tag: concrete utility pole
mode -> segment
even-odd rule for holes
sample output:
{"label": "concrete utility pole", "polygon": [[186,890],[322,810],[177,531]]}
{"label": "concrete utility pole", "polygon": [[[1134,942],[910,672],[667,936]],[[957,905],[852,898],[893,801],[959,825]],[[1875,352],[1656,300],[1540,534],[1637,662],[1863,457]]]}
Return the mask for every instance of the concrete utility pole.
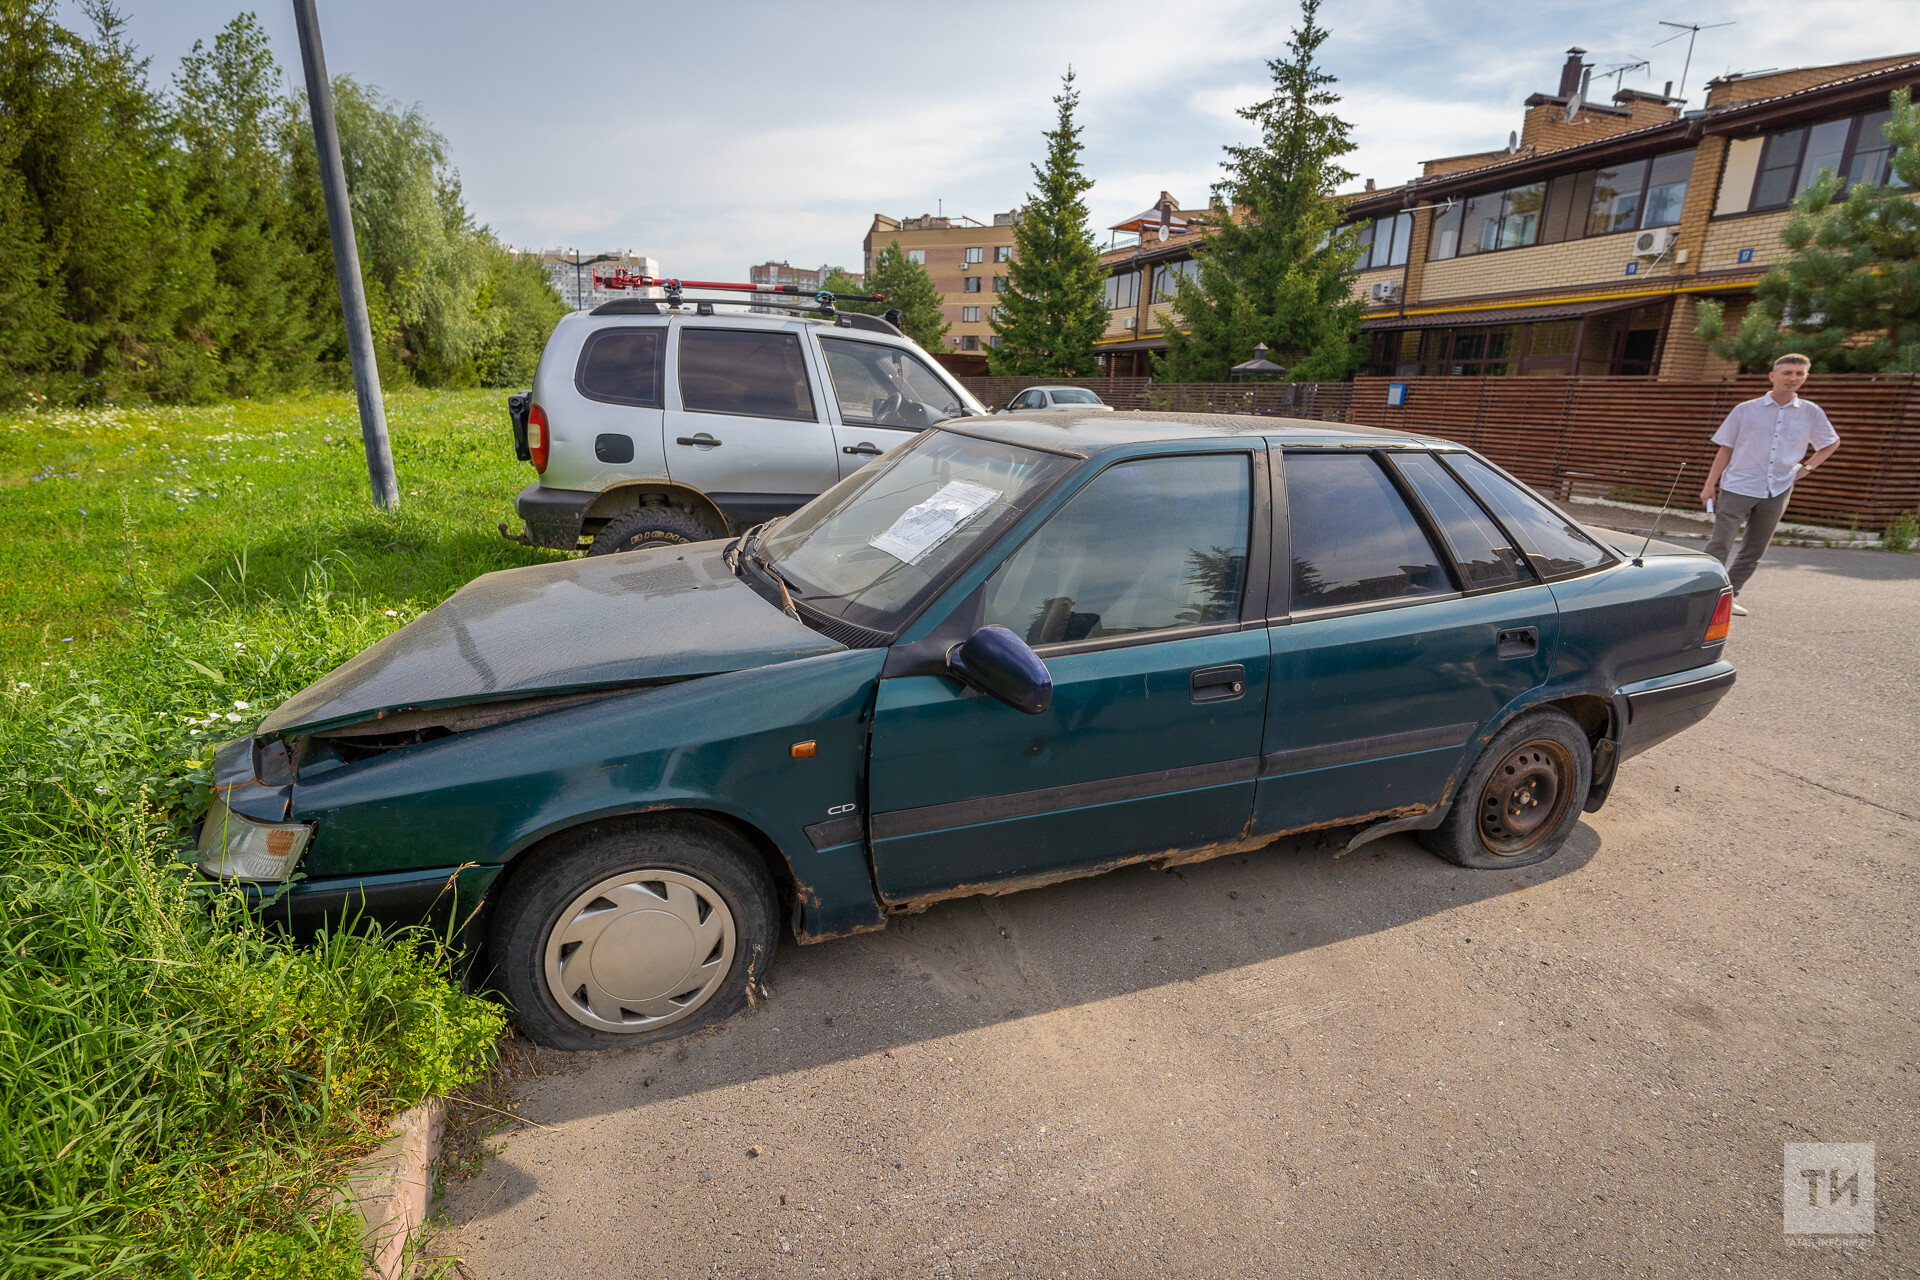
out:
{"label": "concrete utility pole", "polygon": [[314,0],[292,0],[306,81],[332,249],[358,403],[373,499],[382,510],[396,510],[399,500],[383,406],[336,125]]}

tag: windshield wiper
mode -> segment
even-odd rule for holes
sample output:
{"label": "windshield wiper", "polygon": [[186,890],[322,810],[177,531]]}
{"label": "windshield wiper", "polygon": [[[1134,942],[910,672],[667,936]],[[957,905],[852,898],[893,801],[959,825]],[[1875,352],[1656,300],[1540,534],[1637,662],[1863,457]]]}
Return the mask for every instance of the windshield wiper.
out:
{"label": "windshield wiper", "polygon": [[759,542],[764,539],[764,532],[775,522],[767,521],[748,530],[742,537],[740,545],[746,559],[758,567],[780,591],[783,611],[796,621],[802,621],[795,605],[792,586],[759,548]]}

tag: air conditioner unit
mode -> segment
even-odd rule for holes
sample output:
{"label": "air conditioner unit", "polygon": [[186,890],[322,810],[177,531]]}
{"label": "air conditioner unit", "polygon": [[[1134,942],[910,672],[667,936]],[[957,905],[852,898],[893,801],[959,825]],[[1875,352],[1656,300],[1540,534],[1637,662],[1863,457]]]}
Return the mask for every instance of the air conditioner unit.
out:
{"label": "air conditioner unit", "polygon": [[1371,300],[1375,302],[1391,302],[1396,301],[1400,298],[1402,285],[1398,282],[1385,281],[1375,283],[1371,286],[1370,293]]}
{"label": "air conditioner unit", "polygon": [[1123,328],[1128,329],[1136,329],[1138,316],[1130,314],[1123,318]]}
{"label": "air conditioner unit", "polygon": [[1663,255],[1671,248],[1677,236],[1676,228],[1669,227],[1642,231],[1635,238],[1634,255],[1644,257],[1655,257]]}

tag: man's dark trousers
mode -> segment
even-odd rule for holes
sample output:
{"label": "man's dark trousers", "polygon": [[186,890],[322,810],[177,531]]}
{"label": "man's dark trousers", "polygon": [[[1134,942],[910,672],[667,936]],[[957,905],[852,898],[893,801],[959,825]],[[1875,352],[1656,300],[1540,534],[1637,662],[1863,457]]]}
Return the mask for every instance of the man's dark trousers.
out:
{"label": "man's dark trousers", "polygon": [[[1787,506],[1792,489],[1770,498],[1758,498],[1732,492],[1721,488],[1715,503],[1715,523],[1706,551],[1727,566],[1733,590],[1737,594],[1756,569]],[[1743,519],[1747,526],[1737,554],[1729,563],[1728,557],[1735,535]]]}

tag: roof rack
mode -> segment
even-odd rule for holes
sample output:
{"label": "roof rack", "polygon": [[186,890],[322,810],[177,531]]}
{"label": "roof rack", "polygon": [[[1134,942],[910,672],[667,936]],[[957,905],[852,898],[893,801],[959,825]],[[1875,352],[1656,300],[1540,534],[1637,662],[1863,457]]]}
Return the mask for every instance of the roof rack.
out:
{"label": "roof rack", "polygon": [[832,320],[840,327],[905,336],[899,325],[902,315],[898,309],[892,309],[880,316],[851,312],[839,312],[828,308],[800,303],[760,302],[749,299],[703,299],[684,302],[677,307],[665,299],[615,299],[592,309],[588,314],[595,316],[640,315],[663,315],[683,312],[691,307],[697,315],[713,315],[717,306],[776,311],[818,316],[823,320]]}
{"label": "roof rack", "polygon": [[[697,314],[712,315],[717,305],[776,310],[836,319],[841,326],[903,335],[900,326],[904,314],[896,307],[879,318],[859,313],[839,313],[835,302],[886,302],[886,295],[836,294],[827,290],[809,291],[794,285],[760,285],[650,277],[619,269],[607,276],[593,272],[593,288],[619,290],[660,287],[665,299],[616,299],[592,310],[591,315],[660,314],[683,307],[683,290],[744,292],[755,296],[745,299],[692,299]],[[810,298],[815,305],[780,300],[795,296]]]}

